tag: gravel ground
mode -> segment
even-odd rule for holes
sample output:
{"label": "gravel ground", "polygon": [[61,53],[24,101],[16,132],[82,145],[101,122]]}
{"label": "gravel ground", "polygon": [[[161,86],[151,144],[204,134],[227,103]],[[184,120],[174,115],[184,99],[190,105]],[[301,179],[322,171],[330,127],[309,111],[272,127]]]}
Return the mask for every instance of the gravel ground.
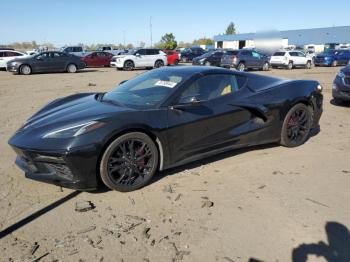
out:
{"label": "gravel ground", "polygon": [[107,91],[123,80],[128,79],[144,71],[123,72],[109,68],[85,70],[75,74],[41,74],[26,76],[13,75],[4,71],[0,71],[0,121],[2,125],[0,131],[0,261],[183,261],[293,261],[306,261],[301,258],[309,254],[309,261],[328,261],[313,254],[326,254],[337,258],[329,261],[350,261],[350,210],[349,205],[350,187],[350,106],[336,106],[331,103],[331,85],[338,68],[322,68],[286,70],[275,70],[259,73],[293,79],[316,79],[324,86],[324,113],[321,119],[321,131],[301,147],[290,149],[272,145],[245,150],[238,150],[223,154],[189,165],[163,172],[155,182],[137,192],[123,193],[104,190],[97,192],[78,192],[25,179],[23,173],[14,164],[15,154],[7,144],[7,140],[26,119],[50,100],[78,92]]}

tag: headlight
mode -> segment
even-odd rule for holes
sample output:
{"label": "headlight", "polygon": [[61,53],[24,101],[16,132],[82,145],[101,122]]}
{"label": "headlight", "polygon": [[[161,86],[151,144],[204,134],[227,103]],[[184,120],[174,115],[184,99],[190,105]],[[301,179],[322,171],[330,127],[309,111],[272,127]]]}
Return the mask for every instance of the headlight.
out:
{"label": "headlight", "polygon": [[340,70],[337,75],[338,77],[342,78],[346,77],[345,76],[344,72]]}
{"label": "headlight", "polygon": [[66,127],[55,130],[45,134],[42,138],[66,138],[75,137],[86,133],[97,129],[105,125],[106,124],[105,122],[91,121],[89,122],[88,122],[76,125]]}

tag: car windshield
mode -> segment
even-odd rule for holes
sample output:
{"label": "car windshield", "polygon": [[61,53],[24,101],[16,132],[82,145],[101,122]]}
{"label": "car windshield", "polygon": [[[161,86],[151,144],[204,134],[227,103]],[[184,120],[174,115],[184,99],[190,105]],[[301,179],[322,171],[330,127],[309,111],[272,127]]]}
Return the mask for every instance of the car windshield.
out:
{"label": "car windshield", "polygon": [[285,52],[276,52],[272,55],[275,56],[284,56],[285,54]]}
{"label": "car windshield", "polygon": [[337,52],[337,50],[336,50],[328,49],[330,50],[326,50],[322,53],[325,54],[336,54]]}
{"label": "car windshield", "polygon": [[139,109],[154,108],[165,100],[168,96],[178,85],[186,80],[191,75],[181,72],[175,72],[172,70],[153,70],[143,74],[133,79],[127,81],[121,84],[111,91],[106,93],[101,100],[102,101],[122,106]]}

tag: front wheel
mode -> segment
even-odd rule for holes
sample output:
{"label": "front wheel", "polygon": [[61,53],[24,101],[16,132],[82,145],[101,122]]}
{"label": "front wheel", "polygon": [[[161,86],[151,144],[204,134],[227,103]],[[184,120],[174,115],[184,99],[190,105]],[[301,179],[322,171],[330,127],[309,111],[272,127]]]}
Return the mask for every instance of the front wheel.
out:
{"label": "front wheel", "polygon": [[77,72],[77,68],[75,64],[69,64],[67,67],[67,72],[69,73],[73,73]]}
{"label": "front wheel", "polygon": [[134,69],[134,63],[131,61],[126,61],[124,64],[124,70],[131,71]]}
{"label": "front wheel", "polygon": [[179,60],[177,59],[174,61],[174,65],[178,65],[179,64]]}
{"label": "front wheel", "polygon": [[268,71],[270,66],[269,67],[269,63],[265,62],[262,68],[263,71]]}
{"label": "front wheel", "polygon": [[293,63],[291,62],[289,62],[287,66],[288,71],[289,70],[292,70],[293,68]]}
{"label": "front wheel", "polygon": [[332,67],[336,67],[338,64],[336,60],[334,60],[331,64]]}
{"label": "front wheel", "polygon": [[107,148],[103,154],[100,164],[100,173],[103,183],[111,189],[123,192],[129,192],[140,188],[147,184],[156,172],[158,168],[158,163],[159,159],[157,147],[151,138],[144,133],[136,132],[132,132],[121,136],[114,140]]}
{"label": "front wheel", "polygon": [[28,65],[22,65],[19,70],[20,74],[25,75],[30,75],[32,71],[30,66]]}
{"label": "front wheel", "polygon": [[245,71],[246,68],[244,63],[239,63],[237,67],[237,70],[242,72]]}
{"label": "front wheel", "polygon": [[312,110],[304,104],[297,104],[291,108],[287,114],[284,120],[281,132],[281,139],[280,141],[281,145],[288,147],[296,147],[301,145],[308,139],[312,123]]}

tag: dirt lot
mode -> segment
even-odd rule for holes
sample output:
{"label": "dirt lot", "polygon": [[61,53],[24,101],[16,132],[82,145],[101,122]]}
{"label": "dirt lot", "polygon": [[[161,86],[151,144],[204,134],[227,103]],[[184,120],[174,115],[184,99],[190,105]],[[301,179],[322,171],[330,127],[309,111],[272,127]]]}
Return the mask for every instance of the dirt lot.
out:
{"label": "dirt lot", "polygon": [[[204,161],[162,173],[157,181],[142,189],[131,193],[122,193],[104,190],[92,193],[74,191],[25,179],[23,173],[14,164],[15,154],[7,144],[9,137],[32,114],[52,99],[78,92],[107,91],[124,79],[128,79],[144,71],[122,72],[107,68],[86,70],[76,74],[42,74],[27,76],[20,76],[0,71],[0,86],[1,125],[0,134],[0,261],[191,261],[292,261],[292,254],[299,256],[293,261],[305,261],[300,258],[308,253],[338,254],[343,256],[344,260],[327,260],[332,261],[350,261],[350,207],[349,203],[350,195],[350,107],[331,105],[331,83],[339,68],[321,68],[288,70],[274,70],[263,74],[295,79],[316,79],[324,86],[324,113],[321,120],[321,131],[301,147],[290,149],[272,145],[222,154]],[[86,212],[74,211],[77,201],[91,201],[96,208]],[[309,261],[328,261],[311,254]]]}

